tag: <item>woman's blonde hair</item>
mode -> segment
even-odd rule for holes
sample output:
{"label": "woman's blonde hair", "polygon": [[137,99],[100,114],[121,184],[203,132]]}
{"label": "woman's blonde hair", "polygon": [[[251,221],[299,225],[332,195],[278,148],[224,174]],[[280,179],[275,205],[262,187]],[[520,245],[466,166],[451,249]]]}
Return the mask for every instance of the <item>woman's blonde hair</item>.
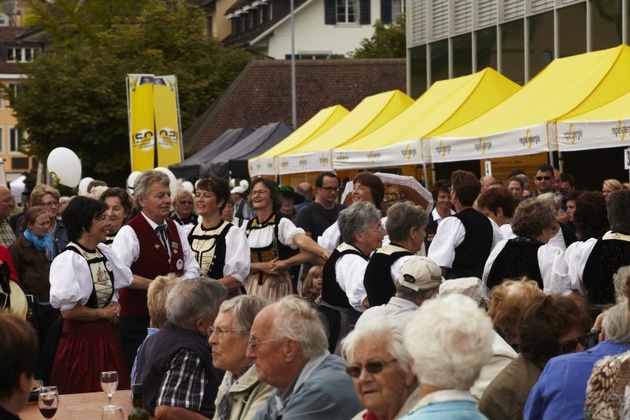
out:
{"label": "woman's blonde hair", "polygon": [[302,294],[305,294],[309,292],[313,291],[313,279],[317,277],[322,277],[323,273],[323,266],[319,265],[315,265],[310,268],[304,281],[302,289]]}

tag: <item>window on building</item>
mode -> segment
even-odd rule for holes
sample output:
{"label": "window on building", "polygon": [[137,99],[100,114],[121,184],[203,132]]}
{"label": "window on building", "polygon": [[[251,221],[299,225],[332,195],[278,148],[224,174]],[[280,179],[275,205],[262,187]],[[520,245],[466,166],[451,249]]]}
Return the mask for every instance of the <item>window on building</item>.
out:
{"label": "window on building", "polygon": [[0,153],[4,153],[4,148],[5,150],[4,143],[4,128],[2,127],[0,127]]}
{"label": "window on building", "polygon": [[[17,97],[22,89],[23,88],[21,84],[17,83],[8,83],[9,88],[12,93],[12,97],[15,98]],[[11,96],[8,96],[8,106],[11,107]]]}
{"label": "window on building", "polygon": [[333,25],[338,23],[342,24],[347,23],[371,24],[370,7],[370,0],[325,0],[325,24]]}
{"label": "window on building", "polygon": [[16,153],[20,152],[23,145],[24,135],[23,131],[15,127],[11,127],[9,130],[9,151]]}
{"label": "window on building", "polygon": [[357,22],[358,14],[358,0],[337,0],[337,23],[353,23]]}
{"label": "window on building", "polygon": [[405,0],[381,0],[381,20],[385,23],[389,23],[396,22],[401,14],[405,13]]}
{"label": "window on building", "polygon": [[40,51],[39,48],[27,47],[7,47],[7,62],[28,62],[32,61],[35,55]]}

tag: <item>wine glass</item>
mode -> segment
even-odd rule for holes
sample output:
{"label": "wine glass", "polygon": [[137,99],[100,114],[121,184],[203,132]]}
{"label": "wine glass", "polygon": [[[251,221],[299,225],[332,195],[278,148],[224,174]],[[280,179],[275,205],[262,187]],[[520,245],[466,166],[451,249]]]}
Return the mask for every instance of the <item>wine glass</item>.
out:
{"label": "wine glass", "polygon": [[101,373],[101,377],[100,381],[102,390],[107,394],[108,398],[108,405],[112,406],[112,397],[117,389],[118,385],[118,375],[117,371],[107,371]]}
{"label": "wine glass", "polygon": [[53,386],[48,387],[42,387],[38,396],[38,406],[41,414],[47,419],[52,419],[56,413],[58,406],[58,399],[59,399],[57,387]]}
{"label": "wine glass", "polygon": [[124,420],[124,415],[122,407],[111,405],[107,405],[109,406],[104,406],[102,409],[102,420]]}

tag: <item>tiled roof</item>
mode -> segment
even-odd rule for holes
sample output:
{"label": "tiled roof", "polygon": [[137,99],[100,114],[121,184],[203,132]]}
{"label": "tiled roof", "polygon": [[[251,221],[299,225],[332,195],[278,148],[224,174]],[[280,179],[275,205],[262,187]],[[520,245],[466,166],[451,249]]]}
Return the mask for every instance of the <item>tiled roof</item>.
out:
{"label": "tiled roof", "polygon": [[[289,60],[262,60],[251,62],[235,81],[184,133],[184,145],[187,156],[201,149],[228,129],[249,126],[258,127],[268,123],[282,120],[290,124],[292,120],[291,107],[291,65]],[[404,59],[357,60],[347,59],[337,60],[296,60],[297,120],[298,127],[315,115],[320,109],[339,104],[351,110],[367,96],[395,89],[406,92],[406,65]]]}

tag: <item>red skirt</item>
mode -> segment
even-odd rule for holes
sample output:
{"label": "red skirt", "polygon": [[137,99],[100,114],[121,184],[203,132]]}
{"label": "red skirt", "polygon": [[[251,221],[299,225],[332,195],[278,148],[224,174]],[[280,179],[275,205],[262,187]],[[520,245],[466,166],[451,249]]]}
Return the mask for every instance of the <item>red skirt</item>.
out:
{"label": "red skirt", "polygon": [[118,371],[119,381],[118,389],[130,389],[130,374],[124,358],[117,331],[117,325],[104,320],[84,322],[80,321],[64,320],[63,327],[51,374],[51,385],[57,386],[60,394],[83,393],[101,391],[100,374],[104,371]]}

